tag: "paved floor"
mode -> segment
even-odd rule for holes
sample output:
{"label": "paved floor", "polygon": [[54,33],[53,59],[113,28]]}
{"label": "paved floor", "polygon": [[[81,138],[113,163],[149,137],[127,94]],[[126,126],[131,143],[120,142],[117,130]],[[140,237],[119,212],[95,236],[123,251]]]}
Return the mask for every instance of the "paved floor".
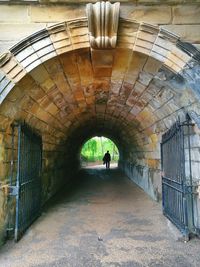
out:
{"label": "paved floor", "polygon": [[0,267],[37,267],[117,267],[121,266],[126,267],[139,267],[143,266],[156,267],[174,267],[178,266],[183,267],[200,266],[200,240],[194,239],[186,244],[175,240],[173,235],[168,226],[166,219],[162,216],[160,205],[152,200],[115,168],[109,171],[98,169],[81,171],[77,187],[70,191],[65,190],[52,200],[52,204],[47,207],[42,215],[29,229],[21,240],[16,244],[10,240],[0,251]]}

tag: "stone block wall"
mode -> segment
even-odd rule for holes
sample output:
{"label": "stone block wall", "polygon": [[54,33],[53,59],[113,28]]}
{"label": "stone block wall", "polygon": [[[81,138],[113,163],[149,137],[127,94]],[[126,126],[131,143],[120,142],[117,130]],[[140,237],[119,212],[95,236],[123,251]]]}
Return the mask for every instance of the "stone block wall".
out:
{"label": "stone block wall", "polygon": [[[200,171],[200,149],[199,145],[200,143],[200,130],[197,124],[195,124],[192,120],[193,125],[189,126],[189,129],[186,125],[185,130],[185,143],[184,141],[185,149],[185,166],[186,178],[189,184],[190,184],[190,179],[192,179],[193,191],[194,192],[193,197],[193,205],[194,221],[195,227],[199,228],[200,230],[200,198],[198,193],[197,192],[197,187],[196,187],[199,183],[200,179],[199,175]],[[189,147],[190,149],[190,154],[189,151]]]}
{"label": "stone block wall", "polygon": [[[0,243],[1,245],[4,241],[6,237],[7,233],[7,227],[11,227],[13,226],[14,218],[15,215],[14,210],[15,200],[7,195],[9,194],[8,190],[8,184],[10,184],[11,179],[16,180],[17,163],[15,160],[17,157],[17,153],[16,149],[12,154],[12,131],[10,126],[10,129],[1,129],[0,138],[0,151],[1,157],[0,155],[1,160],[0,167],[0,182],[1,180],[0,189]],[[13,142],[16,148],[17,142],[17,136],[15,136],[13,140]],[[11,166],[11,161],[13,157],[13,169]],[[10,223],[8,226],[9,218],[10,219]],[[13,176],[12,178],[10,177]]]}
{"label": "stone block wall", "polygon": [[[85,9],[87,1],[79,1],[78,5],[76,1],[71,1],[41,1],[39,6],[39,1],[31,2],[33,3],[27,1],[27,4],[22,4],[25,3],[21,1],[19,6],[13,2],[0,1],[0,52],[5,51],[20,40],[37,31],[53,24],[71,19],[85,17],[86,15]],[[162,26],[162,27],[179,35],[186,41],[193,43],[199,47],[200,43],[200,3],[197,1],[144,1],[121,1],[120,15],[122,18],[129,19],[134,19],[139,21]]]}
{"label": "stone block wall", "polygon": [[7,220],[8,213],[7,212],[8,204],[7,193],[5,189],[4,191],[4,187],[8,182],[9,177],[7,173],[8,173],[9,169],[5,167],[4,161],[6,152],[5,151],[5,147],[3,142],[4,136],[1,132],[0,135],[0,157],[1,161],[0,166],[0,177],[1,181],[0,188],[0,245],[4,242],[6,234]]}
{"label": "stone block wall", "polygon": [[156,201],[160,201],[161,199],[162,188],[161,187],[161,181],[160,177],[161,173],[160,169],[155,169],[151,168],[147,165],[141,165],[134,163],[131,161],[119,161],[119,166],[133,182],[145,191],[150,197]]}
{"label": "stone block wall", "polygon": [[140,187],[153,199],[157,201],[160,201],[162,197],[161,174],[161,167],[160,150],[161,134],[153,134],[148,137],[143,138],[145,139],[143,145],[139,146],[140,147],[131,148],[131,153],[125,155],[124,159],[119,164],[120,168],[125,172],[130,179]]}
{"label": "stone block wall", "polygon": [[68,178],[68,174],[66,171],[66,155],[65,151],[52,151],[44,150],[43,153],[42,174],[42,202],[43,204],[49,200],[63,185],[63,184],[67,183],[69,176]]}
{"label": "stone block wall", "polygon": [[[16,127],[14,131],[14,136],[13,149],[12,146],[12,134],[11,123],[7,125],[7,129],[2,130],[0,134],[0,182],[1,180],[0,189],[0,245],[3,244],[8,235],[7,228],[14,228],[15,224],[15,208],[16,204],[15,197],[9,196],[8,185],[11,184],[11,178],[12,180],[12,185],[16,185],[17,167],[18,138],[18,133]],[[65,149],[61,146],[55,152],[54,145],[55,144],[51,144],[49,139],[47,143],[43,137],[42,171],[41,174],[42,189],[42,205],[48,201],[62,186],[68,182],[69,177],[66,171],[66,154]],[[12,165],[12,160],[13,162],[13,168]]]}

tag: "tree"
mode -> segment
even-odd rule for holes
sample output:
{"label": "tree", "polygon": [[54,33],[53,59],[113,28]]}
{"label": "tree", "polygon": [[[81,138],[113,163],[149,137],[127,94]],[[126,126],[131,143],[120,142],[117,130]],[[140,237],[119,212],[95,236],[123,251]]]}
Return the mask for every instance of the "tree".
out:
{"label": "tree", "polygon": [[103,137],[94,137],[87,141],[83,146],[81,152],[81,158],[85,159],[90,162],[101,161],[106,151],[109,150],[111,155],[112,155],[112,160],[114,161],[118,161],[119,157],[118,149],[117,148],[115,144],[110,139]]}

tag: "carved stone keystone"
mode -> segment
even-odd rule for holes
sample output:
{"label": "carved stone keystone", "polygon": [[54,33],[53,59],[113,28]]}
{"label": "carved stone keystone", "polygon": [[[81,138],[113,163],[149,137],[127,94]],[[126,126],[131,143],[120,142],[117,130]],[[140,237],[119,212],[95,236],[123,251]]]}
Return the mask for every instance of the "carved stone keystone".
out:
{"label": "carved stone keystone", "polygon": [[88,19],[88,23],[90,38],[90,42],[91,48],[96,49],[111,49],[116,47],[117,35],[119,16],[119,12],[120,4],[119,2],[112,4],[110,2],[106,1],[107,2],[101,1],[103,2],[98,2],[94,4],[87,4],[86,9]]}

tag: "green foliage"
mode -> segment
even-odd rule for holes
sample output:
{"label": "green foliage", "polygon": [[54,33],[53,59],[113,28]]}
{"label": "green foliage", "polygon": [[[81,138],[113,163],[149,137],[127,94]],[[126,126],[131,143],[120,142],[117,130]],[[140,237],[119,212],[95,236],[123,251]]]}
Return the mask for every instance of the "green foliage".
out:
{"label": "green foliage", "polygon": [[108,151],[109,151],[111,156],[111,160],[115,162],[118,161],[119,157],[119,152],[116,146],[110,139],[103,137],[94,137],[87,141],[83,146],[81,152],[81,157],[82,161],[92,162],[101,161],[102,161],[104,154]]}

